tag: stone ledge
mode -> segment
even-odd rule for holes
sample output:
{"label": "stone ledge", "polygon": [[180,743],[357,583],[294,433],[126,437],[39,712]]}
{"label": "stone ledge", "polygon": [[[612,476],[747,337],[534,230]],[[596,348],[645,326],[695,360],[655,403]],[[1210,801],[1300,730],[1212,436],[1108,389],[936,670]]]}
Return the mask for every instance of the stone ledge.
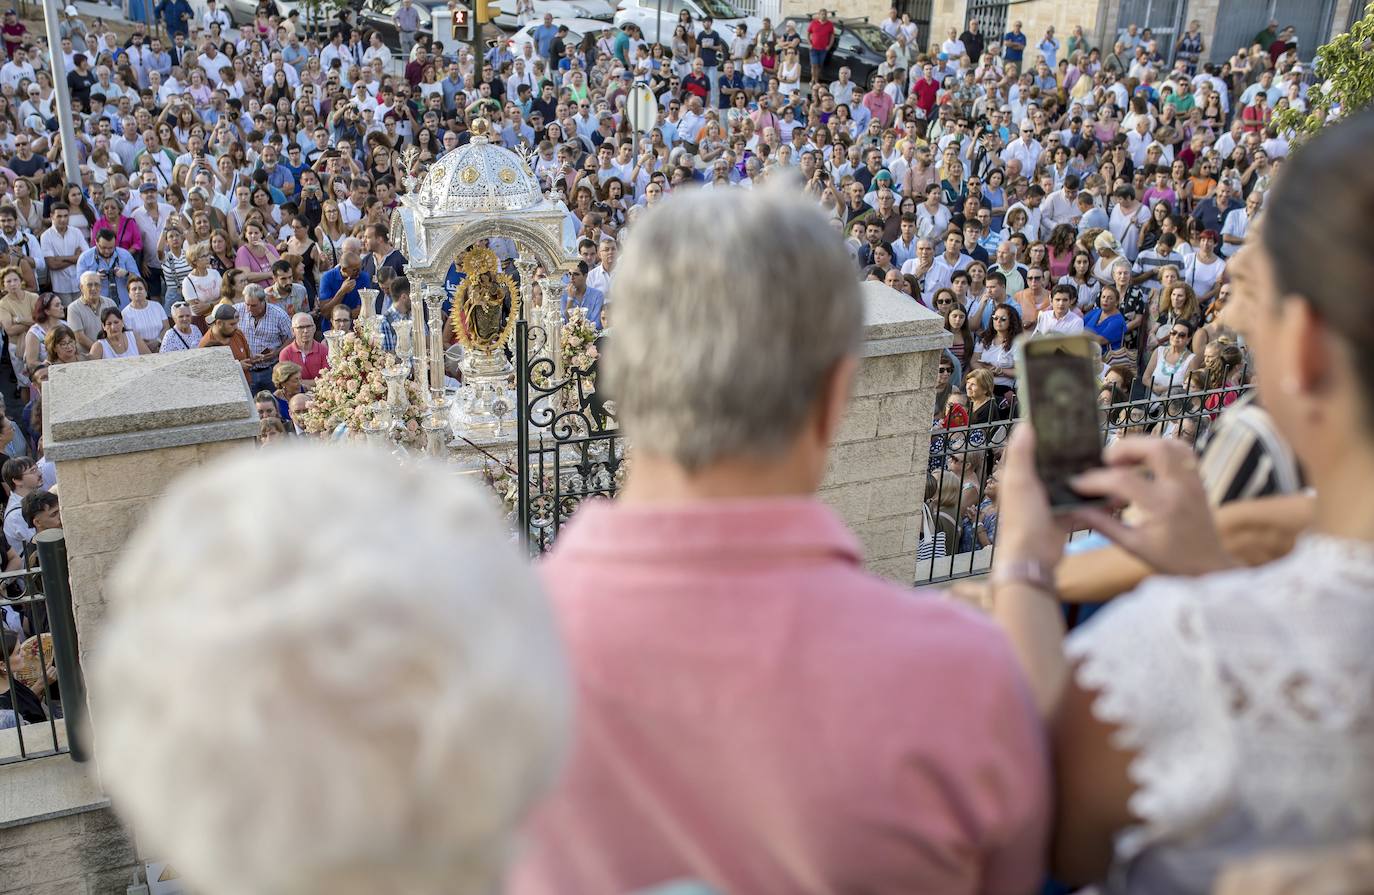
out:
{"label": "stone ledge", "polygon": [[258,420],[248,385],[237,362],[225,347],[56,366],[44,391],[44,440],[51,457],[58,460],[127,453],[256,435]]}
{"label": "stone ledge", "polygon": [[66,461],[208,443],[255,438],[261,429],[256,415],[251,419],[217,422],[64,441],[45,442],[46,455],[56,461]]}
{"label": "stone ledge", "polygon": [[101,790],[93,762],[75,763],[67,754],[4,765],[0,770],[0,829],[26,824],[109,807],[111,801]]}

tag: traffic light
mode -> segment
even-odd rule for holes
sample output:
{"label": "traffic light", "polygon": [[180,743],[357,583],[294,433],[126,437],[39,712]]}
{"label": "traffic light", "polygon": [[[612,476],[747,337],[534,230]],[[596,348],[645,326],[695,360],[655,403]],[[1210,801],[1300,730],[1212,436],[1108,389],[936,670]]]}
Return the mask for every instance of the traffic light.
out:
{"label": "traffic light", "polygon": [[489,7],[488,0],[473,0],[476,18],[479,25],[486,24],[491,21],[492,17]]}
{"label": "traffic light", "polygon": [[475,40],[476,18],[471,8],[466,1],[453,5],[452,10],[453,15],[451,28],[453,41],[464,41],[470,44]]}

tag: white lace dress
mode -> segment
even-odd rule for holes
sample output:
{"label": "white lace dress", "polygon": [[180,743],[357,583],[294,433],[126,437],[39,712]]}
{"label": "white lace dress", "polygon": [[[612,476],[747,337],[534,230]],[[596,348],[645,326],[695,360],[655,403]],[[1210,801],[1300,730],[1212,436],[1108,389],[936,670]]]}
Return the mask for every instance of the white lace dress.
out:
{"label": "white lace dress", "polygon": [[1287,558],[1265,567],[1193,579],[1159,579],[1112,603],[1068,638],[1067,651],[1079,663],[1078,684],[1100,693],[1094,713],[1121,728],[1123,743],[1139,751],[1130,773],[1138,789],[1129,806],[1142,823],[1121,833],[1105,893],[1206,893],[1225,862],[1263,849],[1333,843],[1374,834],[1374,544],[1306,535]]}

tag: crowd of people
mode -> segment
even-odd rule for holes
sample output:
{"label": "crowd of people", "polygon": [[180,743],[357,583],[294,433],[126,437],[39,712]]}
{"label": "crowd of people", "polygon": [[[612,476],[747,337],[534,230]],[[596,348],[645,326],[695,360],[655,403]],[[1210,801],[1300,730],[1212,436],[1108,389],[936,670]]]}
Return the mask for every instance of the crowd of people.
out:
{"label": "crowd of people", "polygon": [[[1293,534],[1251,498],[1299,491],[1298,457],[1322,496],[1366,480],[1365,312],[1354,300],[1368,279],[1368,180],[1349,147],[1372,137],[1367,117],[1330,141],[1287,196],[1283,236],[1257,238],[1293,162],[1275,113],[1305,106],[1308,78],[1290,29],[1271,25],[1219,66],[1195,22],[1170,48],[1133,25],[1099,48],[1084,35],[983,34],[976,19],[940,40],[893,11],[883,63],[864,84],[828,60],[845,25],[826,11],[751,33],[682,14],[665,45],[630,25],[572,39],[547,16],[529,43],[470,46],[410,35],[402,60],[345,14],[318,35],[265,1],[242,28],[213,0],[200,13],[175,0],[158,4],[161,28],[86,20],[66,6],[59,27],[81,182],[65,177],[53,77],[42,41],[7,15],[0,80],[0,384],[7,568],[20,568],[35,532],[61,524],[42,440],[42,386],[54,366],[221,345],[232,350],[258,403],[263,441],[292,440],[327,358],[322,333],[352,326],[371,287],[384,327],[411,317],[410,284],[387,223],[409,176],[470,139],[480,117],[503,146],[520,150],[566,212],[579,254],[562,301],[615,330],[607,375],[637,456],[621,502],[582,510],[543,570],[570,658],[578,721],[565,774],[534,820],[512,883],[518,892],[631,892],[680,876],[728,891],[1033,891],[1051,864],[1062,880],[1105,882],[1109,891],[1208,891],[1231,861],[1277,846],[1344,845],[1369,835],[1368,717],[1327,667],[1287,666],[1282,693],[1243,684],[1257,647],[1282,656],[1281,635],[1357,657],[1368,623],[1323,627],[1321,619],[1368,616],[1348,600],[1369,569],[1363,512],[1344,504],[1289,513],[1320,528],[1277,567],[1216,578],[1217,604],[1199,604],[1190,586],[1156,582],[1065,642],[1056,598],[1092,603],[1160,572],[1202,576],[1242,555],[1255,528]],[[1082,485],[1136,507],[1140,525],[1090,517],[1116,550],[1066,558],[1034,477],[1027,433],[941,457],[929,555],[999,544],[993,586],[980,594],[1001,626],[865,576],[852,535],[813,498],[853,374],[861,279],[879,280],[942,316],[953,340],[941,364],[933,425],[948,433],[1015,415],[1015,340],[1082,331],[1101,347],[1104,404],[1212,390],[1216,434],[1198,486],[1190,450],[1122,439],[1111,462],[1147,466],[1160,486],[1149,493],[1117,468]],[[523,746],[488,792],[496,813],[479,826],[434,825],[434,838],[338,836],[361,851],[293,850],[292,786],[344,778],[240,773],[218,808],[271,781],[279,823],[252,834],[214,826],[237,808],[155,835],[216,891],[237,891],[271,853],[328,891],[390,847],[415,891],[450,891],[460,869],[490,892],[506,833],[552,777],[565,732],[559,666],[519,669],[494,656],[497,691],[518,696],[525,714],[497,714]],[[378,726],[378,740],[319,764],[363,784],[329,818],[341,824],[376,803],[401,830],[480,800],[433,798],[432,774],[493,756],[492,750],[406,752],[404,728]],[[425,629],[427,648],[405,647],[413,666],[382,674],[371,604],[394,587],[379,573],[355,599],[312,606],[311,625],[336,625],[344,647],[363,650],[367,684],[455,714],[412,728],[437,750],[470,731],[428,665],[465,626],[426,628],[424,600],[393,630]],[[269,555],[291,539],[273,525],[221,543],[213,533],[246,517],[196,517],[225,584],[193,605],[243,622],[245,593],[269,602],[295,583],[261,581],[224,555]],[[299,671],[302,652],[273,659],[281,677],[209,691],[280,721],[278,698],[331,699],[327,712],[357,711],[357,699]],[[243,491],[205,483],[191,502],[271,499],[269,460],[243,461]],[[319,491],[341,500],[340,526],[387,496],[342,491],[369,470],[340,460],[341,477],[318,476]],[[1291,588],[1313,598],[1296,620],[1277,601],[1244,639],[1239,598]],[[151,831],[174,813],[154,801],[208,783],[170,776],[129,799]],[[3,674],[4,723],[43,719],[43,701]],[[116,692],[166,686],[166,674],[128,674],[146,649],[108,658]],[[657,97],[660,119],[645,134],[633,131],[624,106],[638,83]],[[117,780],[169,769],[115,735]],[[518,578],[496,550],[472,550],[473,586]],[[184,662],[214,655],[209,627],[179,617]],[[312,561],[356,588],[334,540]],[[1281,407],[1225,409],[1252,381]],[[371,745],[417,776],[387,788]],[[6,644],[42,633],[8,610]],[[326,727],[333,743],[358,728],[303,725],[300,745]],[[177,751],[199,735],[161,721]],[[160,567],[166,592],[187,592],[172,566]],[[295,470],[329,470],[302,445]],[[243,659],[195,666],[206,682]],[[1050,757],[1081,771],[1050,779]],[[1223,438],[1228,417],[1252,434]],[[1307,231],[1321,218],[1342,240]],[[140,615],[128,638],[158,622]]]}
{"label": "crowd of people", "polygon": [[[392,321],[410,316],[404,254],[389,242],[387,224],[408,176],[471,138],[471,122],[485,117],[502,145],[528,153],[534,171],[566,207],[584,271],[569,277],[564,302],[589,309],[598,328],[622,237],[642,212],[683,188],[750,188],[774,178],[792,177],[844,234],[862,276],[879,279],[942,314],[955,337],[949,383],[936,409],[943,420],[1002,418],[1013,412],[1011,342],[1019,332],[1090,332],[1128,389],[1179,389],[1203,365],[1207,344],[1234,336],[1216,319],[1226,297],[1225,260],[1240,245],[1289,149],[1270,120],[1277,109],[1302,105],[1307,85],[1290,30],[1273,24],[1223,65],[1210,64],[1195,22],[1171,49],[1132,25],[1107,48],[1094,47],[1078,27],[1062,48],[1052,30],[1032,47],[1016,21],[1004,35],[983,35],[976,20],[941,42],[894,12],[883,24],[886,58],[865,84],[827,61],[845,24],[821,8],[808,23],[726,30],[683,10],[667,44],[652,44],[634,24],[573,39],[546,14],[527,44],[496,38],[477,48],[407,32],[403,60],[344,13],[316,32],[264,0],[251,23],[236,28],[228,11],[210,0],[202,13],[170,0],[157,6],[160,26],[84,20],[68,5],[59,23],[65,77],[73,102],[80,183],[67,183],[57,131],[54,85],[42,42],[17,20],[7,23],[0,103],[0,279],[7,408],[27,435],[37,433],[38,396],[50,365],[227,344],[258,395],[278,398],[280,430],[292,432],[290,378],[277,365],[295,362],[306,405],[319,363],[303,364],[342,306],[358,316],[361,288],[378,287],[377,311]],[[647,84],[660,104],[659,121],[646,133],[633,132],[624,105],[635,84]],[[992,374],[992,402],[968,394],[970,378],[980,369]],[[496,242],[507,263],[514,247]]]}
{"label": "crowd of people", "polygon": [[[490,508],[443,470],[309,441],[241,454],[210,476],[186,476],[137,533],[112,585],[111,626],[90,669],[98,761],[120,811],[202,891],[487,893],[800,892],[1040,892],[1048,879],[1114,893],[1366,892],[1374,849],[1374,723],[1369,696],[1374,523],[1359,493],[1374,474],[1370,307],[1373,109],[1326,127],[1298,151],[1270,195],[1269,211],[1228,264],[1235,317],[1252,352],[1268,422],[1260,459],[1150,436],[1123,438],[1072,487],[1103,502],[1056,515],[1038,476],[1031,426],[1018,424],[996,464],[1005,486],[988,615],[864,572],[858,540],[817,495],[860,363],[864,300],[851,258],[817,206],[786,189],[688,191],[632,227],[610,293],[616,320],[602,371],[635,456],[619,498],[580,507],[532,578]],[[1074,599],[1066,532],[1087,525],[1111,540],[1118,555],[1091,577],[1130,581],[1093,617],[1066,634],[1062,601]],[[303,486],[324,527],[304,538],[261,506]],[[1285,463],[1300,465],[1311,492],[1273,496]],[[1319,214],[1343,236],[1297,225]]]}

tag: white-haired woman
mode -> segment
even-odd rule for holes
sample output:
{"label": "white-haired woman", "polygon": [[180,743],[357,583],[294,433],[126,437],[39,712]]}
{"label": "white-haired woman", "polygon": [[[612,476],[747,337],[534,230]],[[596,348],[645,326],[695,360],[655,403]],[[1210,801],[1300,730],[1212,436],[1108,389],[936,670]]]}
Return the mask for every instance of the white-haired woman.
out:
{"label": "white-haired woman", "polygon": [[[461,484],[439,466],[398,465],[389,456],[355,448],[309,443],[242,453],[217,463],[216,475],[190,475],[177,482],[137,529],[111,582],[115,606],[90,672],[99,762],[116,806],[152,851],[171,860],[194,891],[212,895],[231,893],[485,895],[499,891],[516,826],[552,779],[570,723],[570,697],[562,651],[544,594],[484,495]],[[263,517],[261,509],[287,492],[312,495],[312,537],[295,538],[290,514]],[[333,548],[362,527],[373,534],[344,555]],[[464,571],[431,560],[441,554]]]}

